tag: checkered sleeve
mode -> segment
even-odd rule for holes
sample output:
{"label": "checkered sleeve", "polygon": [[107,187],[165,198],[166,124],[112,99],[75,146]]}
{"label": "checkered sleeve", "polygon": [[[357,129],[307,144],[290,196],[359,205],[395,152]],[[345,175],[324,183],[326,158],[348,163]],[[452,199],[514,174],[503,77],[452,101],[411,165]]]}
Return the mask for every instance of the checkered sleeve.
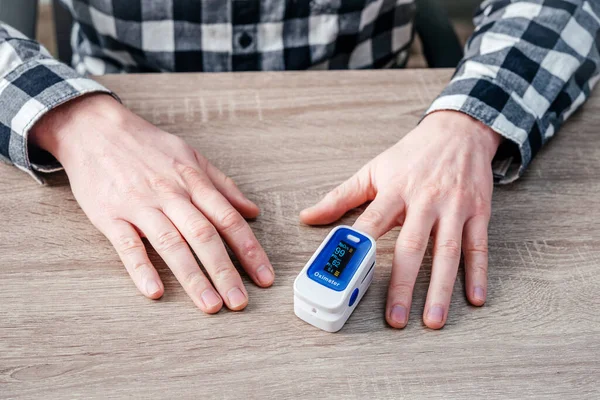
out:
{"label": "checkered sleeve", "polygon": [[441,110],[455,110],[463,112],[484,123],[507,139],[500,148],[493,164],[495,178],[498,183],[511,183],[521,175],[538,151],[554,134],[569,116],[585,102],[598,79],[600,71],[600,0],[488,0],[483,2],[475,17],[476,30],[466,45],[465,55],[450,83],[425,114]]}
{"label": "checkered sleeve", "polygon": [[26,171],[39,182],[43,182],[39,172],[52,172],[60,169],[58,162],[46,152],[27,144],[27,136],[30,129],[45,113],[65,102],[87,93],[96,92],[112,93],[97,82],[81,76],[68,66],[52,58],[46,49],[9,26],[0,22],[0,159],[13,164],[20,169]]}

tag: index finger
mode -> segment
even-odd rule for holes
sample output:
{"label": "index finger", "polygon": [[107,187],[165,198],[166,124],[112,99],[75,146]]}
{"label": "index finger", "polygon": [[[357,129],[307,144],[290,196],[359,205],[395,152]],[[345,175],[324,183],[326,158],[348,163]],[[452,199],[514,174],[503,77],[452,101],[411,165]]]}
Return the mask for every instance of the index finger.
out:
{"label": "index finger", "polygon": [[209,220],[226,242],[251,278],[256,284],[262,287],[268,287],[272,285],[274,280],[274,270],[264,250],[246,221],[241,215],[227,200],[221,193],[214,188],[205,188],[201,190],[192,190],[191,196],[192,202]]}

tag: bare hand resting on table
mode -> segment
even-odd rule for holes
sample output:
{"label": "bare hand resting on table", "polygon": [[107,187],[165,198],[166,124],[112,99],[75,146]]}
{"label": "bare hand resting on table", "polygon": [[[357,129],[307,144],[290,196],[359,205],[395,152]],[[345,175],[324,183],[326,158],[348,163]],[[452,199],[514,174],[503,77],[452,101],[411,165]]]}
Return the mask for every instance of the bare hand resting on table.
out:
{"label": "bare hand resting on table", "polygon": [[402,226],[396,245],[386,307],[386,320],[392,327],[403,328],[407,324],[415,282],[431,235],[434,239],[432,273],[423,318],[425,325],[436,330],[443,327],[447,319],[452,292],[461,256],[461,246],[465,257],[466,285],[467,298],[473,305],[482,306],[486,300],[488,259],[487,230],[490,217],[493,182],[491,163],[501,141],[501,136],[467,115],[451,111],[441,111],[429,115],[412,131],[396,144],[375,158],[352,177],[325,196],[319,203],[301,213],[301,220],[308,224],[328,224],[337,220],[350,210],[368,201],[373,201],[353,225],[377,239],[396,226]]}
{"label": "bare hand resting on table", "polygon": [[[112,243],[138,288],[146,297],[159,298],[164,292],[163,284],[149,259],[140,236],[145,236],[165,261],[196,305],[205,312],[215,313],[225,304],[231,309],[240,310],[248,304],[247,292],[222,243],[221,237],[228,243],[246,271],[259,286],[268,287],[273,283],[274,273],[266,255],[244,219],[258,216],[259,209],[241,193],[234,183],[182,140],[155,127],[129,111],[109,96],[98,94],[73,100],[46,114],[32,129],[28,140],[53,154],[65,168],[75,197],[90,220]],[[355,227],[378,238],[399,224],[402,229],[397,241],[387,302],[386,319],[391,326],[400,328],[407,324],[414,284],[431,234],[434,238],[434,255],[431,278],[423,319],[427,326],[440,329],[445,323],[462,250],[465,254],[467,297],[473,305],[485,303],[487,282],[487,228],[491,211],[492,180],[491,161],[502,139],[498,134],[464,114],[449,111],[431,114],[416,128],[395,145],[378,156],[313,207],[302,212],[301,219],[308,224],[329,224],[340,218],[345,212],[368,201],[373,201],[355,223]],[[191,246],[206,269],[213,283],[201,271],[187,243]]]}
{"label": "bare hand resting on table", "polygon": [[[225,240],[253,281],[263,288],[273,284],[274,272],[268,258],[244,218],[257,217],[259,208],[244,196],[231,180],[181,139],[161,130],[137,116],[109,96],[97,93],[73,100],[51,111],[36,123],[29,136],[30,141],[54,155],[65,168],[76,200],[94,225],[110,240],[139,290],[146,296],[153,299],[160,298],[165,290],[159,276],[150,261],[140,236],[145,236],[170,268],[189,296],[200,309],[208,313],[219,312],[224,302],[231,310],[242,310],[248,303],[247,292],[238,273],[228,255],[221,238]],[[212,283],[199,267],[187,243],[191,246],[210,276]]]}

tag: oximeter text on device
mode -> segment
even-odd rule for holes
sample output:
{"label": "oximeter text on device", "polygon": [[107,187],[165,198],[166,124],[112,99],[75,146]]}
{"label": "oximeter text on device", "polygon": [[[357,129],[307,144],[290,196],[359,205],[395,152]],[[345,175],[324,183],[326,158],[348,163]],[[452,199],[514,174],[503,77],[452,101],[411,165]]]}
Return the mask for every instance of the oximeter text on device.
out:
{"label": "oximeter text on device", "polygon": [[341,329],[360,301],[371,283],[373,276],[375,264],[376,241],[368,235],[347,226],[338,226],[331,231],[297,277],[294,283],[294,310],[296,315],[303,320],[314,326],[329,332],[336,332]]}

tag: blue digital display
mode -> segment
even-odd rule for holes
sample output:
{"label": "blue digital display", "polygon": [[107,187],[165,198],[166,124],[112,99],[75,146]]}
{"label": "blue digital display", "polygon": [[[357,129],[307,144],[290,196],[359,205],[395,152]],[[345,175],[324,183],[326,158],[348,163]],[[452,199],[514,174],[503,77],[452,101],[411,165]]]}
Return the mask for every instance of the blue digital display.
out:
{"label": "blue digital display", "polygon": [[[355,274],[357,270],[372,247],[371,242],[367,237],[351,229],[343,227],[336,231],[321,250],[310,266],[307,272],[309,278],[320,284],[336,291],[341,291],[345,290]],[[349,235],[352,239],[348,239]]]}
{"label": "blue digital display", "polygon": [[324,270],[329,273],[335,277],[339,277],[346,267],[350,260],[354,254],[356,249],[344,241],[340,241],[334,251],[331,255],[328,262],[325,266]]}

